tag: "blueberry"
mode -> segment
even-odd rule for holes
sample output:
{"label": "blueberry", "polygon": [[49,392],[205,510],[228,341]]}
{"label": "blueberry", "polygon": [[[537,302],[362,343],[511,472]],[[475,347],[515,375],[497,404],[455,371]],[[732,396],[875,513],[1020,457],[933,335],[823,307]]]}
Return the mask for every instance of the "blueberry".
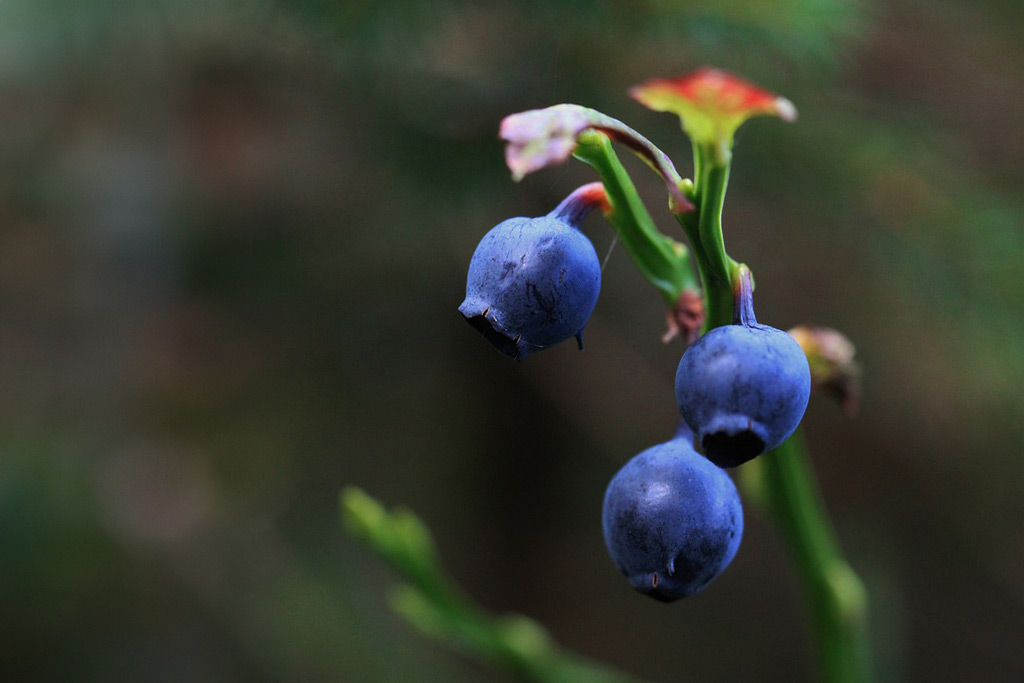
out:
{"label": "blueberry", "polygon": [[479,243],[470,263],[465,299],[459,308],[464,318],[501,352],[517,360],[522,360],[532,351],[575,337],[582,350],[582,332],[596,304],[600,287],[601,265],[591,242],[577,227],[589,210],[596,206],[607,206],[607,200],[600,182],[578,188],[547,216],[535,218],[510,218],[492,228]]}
{"label": "blueberry", "polygon": [[692,429],[703,449],[704,455],[720,467],[735,467],[779,445],[789,437],[799,424],[807,407],[810,391],[810,372],[804,351],[789,333],[756,322],[753,311],[749,271],[741,268],[735,323],[711,330],[689,347],[683,355],[676,374],[675,389],[677,401],[682,417]]}
{"label": "blueberry", "polygon": [[737,552],[743,529],[743,512],[736,488],[727,473],[693,450],[688,433],[650,448],[633,458],[612,478],[605,495],[602,519],[606,545],[615,564],[636,590],[665,603],[698,593],[725,569]]}

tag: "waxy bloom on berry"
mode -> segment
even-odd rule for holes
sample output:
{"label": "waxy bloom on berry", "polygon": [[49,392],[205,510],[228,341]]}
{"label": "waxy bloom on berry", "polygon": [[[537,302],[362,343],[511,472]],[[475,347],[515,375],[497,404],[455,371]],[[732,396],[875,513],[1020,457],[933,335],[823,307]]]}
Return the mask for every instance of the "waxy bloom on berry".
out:
{"label": "waxy bloom on berry", "polygon": [[497,350],[516,360],[522,360],[531,352],[576,337],[582,349],[582,332],[596,304],[601,282],[601,266],[593,245],[577,226],[593,207],[609,208],[602,183],[591,183],[577,189],[547,216],[532,218],[520,217],[507,219],[490,230],[478,244],[470,264],[465,298],[459,308],[466,321],[485,336]]}

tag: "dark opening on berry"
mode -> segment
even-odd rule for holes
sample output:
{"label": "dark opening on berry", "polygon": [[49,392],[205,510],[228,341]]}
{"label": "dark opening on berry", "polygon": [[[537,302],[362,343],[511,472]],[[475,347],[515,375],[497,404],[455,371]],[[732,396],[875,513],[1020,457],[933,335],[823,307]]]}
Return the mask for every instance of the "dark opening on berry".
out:
{"label": "dark opening on berry", "polygon": [[753,309],[749,270],[741,266],[736,298],[735,323],[711,330],[689,347],[683,355],[677,370],[675,389],[680,414],[693,431],[706,457],[721,467],[737,466],[779,445],[795,431],[806,409],[810,392],[810,373],[805,354],[793,337],[778,329],[757,323]]}

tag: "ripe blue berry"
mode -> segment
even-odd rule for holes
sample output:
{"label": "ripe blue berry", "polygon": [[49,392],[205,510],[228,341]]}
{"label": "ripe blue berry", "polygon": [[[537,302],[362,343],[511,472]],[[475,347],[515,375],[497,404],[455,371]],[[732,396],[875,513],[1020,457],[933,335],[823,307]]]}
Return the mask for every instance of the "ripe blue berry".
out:
{"label": "ripe blue berry", "polygon": [[699,592],[727,567],[739,547],[743,529],[743,512],[736,488],[729,475],[693,450],[688,432],[668,442],[651,447],[633,458],[612,478],[605,495],[602,518],[605,541],[613,561],[635,590],[667,603]]}
{"label": "ripe blue berry", "polygon": [[592,207],[608,205],[601,183],[593,183],[577,189],[547,216],[536,218],[513,218],[502,222],[488,232],[477,246],[469,267],[466,296],[459,309],[465,319],[501,352],[517,360],[523,360],[531,351],[553,345],[575,336],[582,350],[582,332],[596,304],[600,287],[601,266],[593,246],[577,227]]}
{"label": "ripe blue berry", "polygon": [[810,392],[810,373],[805,354],[797,342],[787,333],[769,326],[758,324],[754,316],[749,271],[742,267],[734,324],[712,329],[686,350],[678,366],[675,384],[676,398],[682,417],[692,429],[706,457],[720,467],[735,467],[779,445],[789,437],[800,423],[807,406]]}

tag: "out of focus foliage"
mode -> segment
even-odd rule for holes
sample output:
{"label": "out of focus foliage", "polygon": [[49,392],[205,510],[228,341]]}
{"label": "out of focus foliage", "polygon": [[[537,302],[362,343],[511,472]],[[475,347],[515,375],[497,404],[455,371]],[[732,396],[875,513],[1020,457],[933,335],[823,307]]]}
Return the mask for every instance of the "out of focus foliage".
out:
{"label": "out of focus foliage", "polygon": [[[655,680],[812,680],[791,662],[808,661],[793,577],[768,526],[753,518],[734,566],[701,598],[667,609],[634,598],[603,553],[598,516],[605,484],[630,455],[671,435],[675,422],[671,380],[682,347],[661,345],[662,307],[620,250],[612,252],[585,353],[561,346],[515,366],[488,348],[455,313],[473,246],[488,227],[512,215],[541,215],[591,174],[577,163],[510,183],[496,135],[499,119],[511,112],[568,101],[600,109],[645,133],[687,172],[689,149],[673,118],[646,111],[624,96],[629,85],[711,64],[738,72],[795,102],[802,116],[795,126],[757,119],[740,130],[725,220],[728,249],[758,275],[758,317],[780,328],[810,322],[841,329],[856,343],[864,369],[862,414],[850,421],[825,402],[811,406],[806,429],[840,537],[871,592],[885,679],[1019,681],[1024,675],[1024,545],[1015,523],[1024,513],[1024,401],[1024,202],[1019,167],[1024,154],[1024,19],[1017,2],[780,0],[545,2],[178,0],[5,0],[0,6],[0,609],[0,679],[24,681],[481,681],[495,676],[422,641],[389,613],[383,593],[393,578],[337,528],[336,493],[348,482],[422,513],[458,581],[490,609],[535,615],[566,646]],[[660,182],[638,163],[629,167],[666,232],[671,227]],[[602,255],[612,242],[607,227],[593,217],[586,227]]]}

